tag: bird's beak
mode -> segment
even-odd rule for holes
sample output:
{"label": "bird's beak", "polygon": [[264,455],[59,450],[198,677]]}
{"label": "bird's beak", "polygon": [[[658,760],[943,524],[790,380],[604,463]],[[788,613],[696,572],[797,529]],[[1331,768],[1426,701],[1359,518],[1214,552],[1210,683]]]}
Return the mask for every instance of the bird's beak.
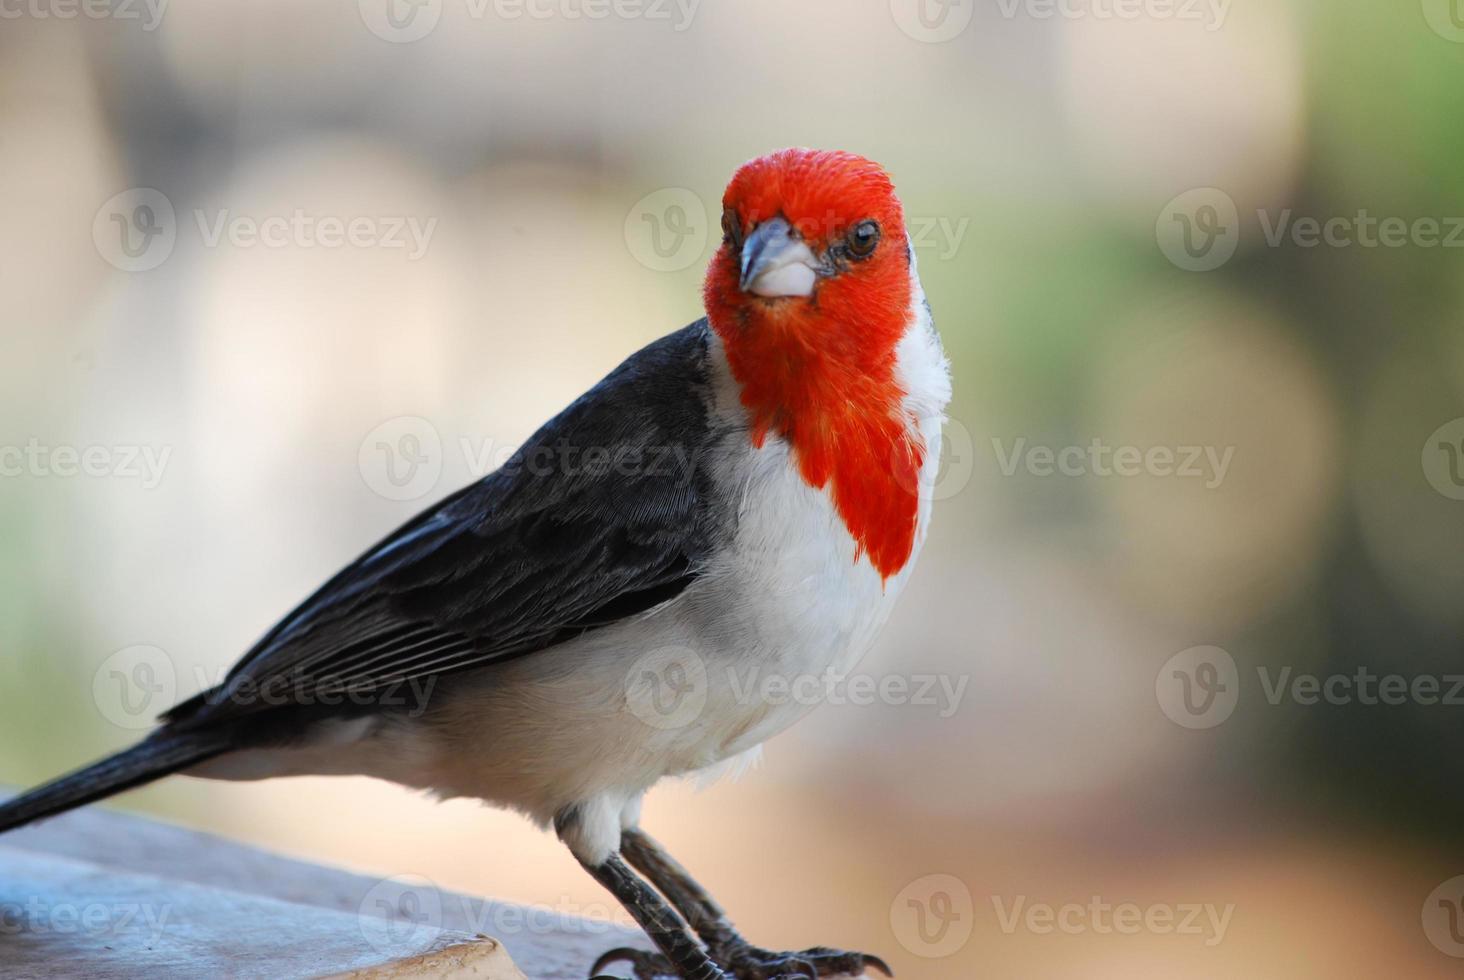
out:
{"label": "bird's beak", "polygon": [[765,297],[808,296],[812,294],[821,266],[810,249],[782,217],[775,217],[759,223],[744,243],[741,254],[740,290]]}

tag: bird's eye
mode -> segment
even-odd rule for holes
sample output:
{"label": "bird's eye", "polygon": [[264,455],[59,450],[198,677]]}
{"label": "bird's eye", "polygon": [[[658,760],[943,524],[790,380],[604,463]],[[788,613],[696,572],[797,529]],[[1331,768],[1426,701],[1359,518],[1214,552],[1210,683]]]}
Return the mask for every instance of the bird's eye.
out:
{"label": "bird's eye", "polygon": [[738,214],[734,208],[726,208],[722,216],[722,228],[726,241],[736,248],[740,248],[742,244],[742,232]]}
{"label": "bird's eye", "polygon": [[847,241],[850,252],[854,257],[861,258],[868,257],[874,250],[879,241],[881,234],[880,227],[876,221],[869,219],[861,222],[851,230],[847,237]]}

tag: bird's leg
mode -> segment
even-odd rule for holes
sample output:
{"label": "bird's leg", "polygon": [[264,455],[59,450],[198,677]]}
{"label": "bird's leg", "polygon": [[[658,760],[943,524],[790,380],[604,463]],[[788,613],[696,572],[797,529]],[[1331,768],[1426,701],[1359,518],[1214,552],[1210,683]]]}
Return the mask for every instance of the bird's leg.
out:
{"label": "bird's leg", "polygon": [[661,952],[660,956],[629,948],[615,949],[601,956],[590,971],[596,974],[611,962],[624,961],[633,965],[637,980],[655,980],[659,977],[671,976],[683,980],[734,980],[717,965],[687,931],[681,919],[654,890],[638,877],[616,853],[596,866],[581,862],[587,871],[609,890],[635,919]]}
{"label": "bird's leg", "polygon": [[634,828],[622,832],[621,852],[625,859],[667,897],[689,924],[709,947],[726,946],[738,938],[735,929],[720,906],[665,849],[641,830]]}
{"label": "bird's leg", "polygon": [[794,953],[777,953],[754,947],[741,937],[719,905],[664,848],[642,831],[632,828],[622,833],[621,851],[626,861],[643,874],[671,901],[706,944],[714,960],[740,980],[765,980],[785,976],[825,977],[834,976],[859,977],[872,968],[892,977],[892,972],[883,960],[873,955],[818,947]]}

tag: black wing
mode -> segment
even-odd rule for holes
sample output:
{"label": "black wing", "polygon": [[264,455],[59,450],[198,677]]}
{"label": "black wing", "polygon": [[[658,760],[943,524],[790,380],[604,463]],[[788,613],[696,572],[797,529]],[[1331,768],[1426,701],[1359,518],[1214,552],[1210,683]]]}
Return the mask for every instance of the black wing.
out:
{"label": "black wing", "polygon": [[695,576],[718,531],[709,511],[702,455],[709,440],[706,386],[708,333],[703,320],[642,349],[536,433],[504,467],[418,516],[348,566],[277,625],[238,663],[220,686],[174,708],[164,719],[187,726],[209,723],[271,707],[324,702],[322,695],[379,691],[415,678],[481,666],[546,648],[567,638],[654,607],[680,593]]}

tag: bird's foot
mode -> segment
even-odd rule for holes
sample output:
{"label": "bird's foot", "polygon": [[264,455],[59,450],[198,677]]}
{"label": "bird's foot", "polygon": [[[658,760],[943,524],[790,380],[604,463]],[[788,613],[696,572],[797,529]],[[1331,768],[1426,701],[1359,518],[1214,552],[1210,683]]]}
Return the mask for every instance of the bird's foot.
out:
{"label": "bird's foot", "polygon": [[631,968],[633,980],[679,980],[679,974],[667,958],[662,954],[629,947],[620,947],[606,952],[599,957],[591,968],[591,980],[621,980],[621,978],[608,975],[601,975],[601,971],[612,964],[623,963]]}
{"label": "bird's foot", "polygon": [[[709,949],[710,957],[726,971],[730,980],[817,980],[821,978],[858,978],[873,970],[893,978],[893,972],[882,959],[871,954],[841,951],[821,946],[797,952],[775,952],[752,946],[740,940]],[[623,946],[603,954],[592,967],[592,980],[619,980],[607,975],[602,977],[600,971],[614,963],[623,963],[631,968],[633,980],[680,980],[680,974],[663,954]]]}
{"label": "bird's foot", "polygon": [[[612,964],[621,963],[631,967],[633,980],[686,980],[687,975],[678,970],[664,954],[630,947],[620,947],[609,951],[599,957],[591,969],[591,980],[624,980],[618,975],[603,974],[599,972]],[[716,964],[706,963],[704,971],[695,973],[693,980],[736,980],[735,976],[722,971]]]}
{"label": "bird's foot", "polygon": [[893,978],[893,972],[882,959],[871,954],[842,951],[824,947],[816,947],[797,952],[774,952],[752,946],[740,939],[711,950],[712,958],[739,980],[782,980],[786,978],[810,978],[841,977],[856,978],[865,976],[867,971],[876,971]]}

